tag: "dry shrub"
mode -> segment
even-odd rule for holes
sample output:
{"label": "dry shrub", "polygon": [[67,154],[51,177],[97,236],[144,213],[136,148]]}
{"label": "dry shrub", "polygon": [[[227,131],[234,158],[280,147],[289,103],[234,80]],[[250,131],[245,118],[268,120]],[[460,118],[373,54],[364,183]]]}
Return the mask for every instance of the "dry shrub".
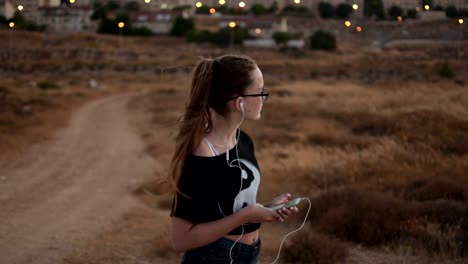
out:
{"label": "dry shrub", "polygon": [[421,203],[416,213],[421,217],[425,217],[430,221],[436,223],[440,225],[442,229],[449,229],[458,226],[465,232],[468,232],[468,204],[460,202],[442,199],[434,201]]}
{"label": "dry shrub", "polygon": [[349,126],[356,135],[367,135],[379,137],[384,136],[392,136],[404,144],[415,145],[426,145],[446,155],[463,155],[468,153],[468,121],[453,116],[445,113],[426,110],[420,110],[407,113],[401,113],[389,116],[379,115],[366,112],[362,113],[349,113],[333,114],[337,120]]}
{"label": "dry shrub", "polygon": [[399,241],[391,247],[410,247],[413,251],[437,258],[448,259],[446,258],[452,259],[463,258],[464,256],[468,256],[468,250],[466,243],[468,237],[461,231],[459,227],[452,227],[448,229],[445,229],[438,224],[429,222],[425,219],[421,221],[417,221],[418,219],[412,220],[402,224],[402,231]]}
{"label": "dry shrub", "polygon": [[153,181],[145,183],[137,187],[132,193],[137,196],[146,204],[152,208],[157,209],[169,210],[172,208],[173,196],[170,185],[167,181],[164,180],[160,181]]}
{"label": "dry shrub", "polygon": [[322,264],[343,263],[348,256],[348,250],[345,245],[338,240],[312,230],[308,226],[288,242],[285,246],[282,253],[283,258],[289,263],[305,263],[309,264],[311,263]]}
{"label": "dry shrub", "polygon": [[408,204],[398,200],[388,195],[355,188],[345,188],[341,190],[336,190],[324,193],[312,201],[313,206],[309,218],[310,222],[326,233],[334,235],[339,238],[369,245],[377,245],[392,241],[399,237],[399,223],[409,218],[410,209]]}
{"label": "dry shrub", "polygon": [[245,129],[248,131],[255,131],[252,135],[255,139],[254,143],[256,148],[266,148],[272,145],[281,145],[283,146],[296,143],[297,142],[301,142],[301,139],[299,137],[289,130],[285,129],[276,128],[272,126],[268,126],[256,131],[250,128]]}
{"label": "dry shrub", "polygon": [[345,148],[347,149],[352,148],[363,149],[369,146],[371,142],[368,138],[351,135],[347,136],[348,135],[341,135],[333,133],[325,133],[321,134],[317,133],[312,134],[307,136],[307,141],[309,144],[330,147],[334,147]]}
{"label": "dry shrub", "polygon": [[327,192],[312,200],[313,207],[309,216],[309,222],[319,230],[342,239],[363,244],[368,246],[385,245],[408,245],[415,250],[429,252],[434,255],[456,258],[468,255],[465,243],[468,239],[468,205],[461,202],[446,200],[440,200],[424,202],[409,202],[381,193],[377,193],[361,188],[346,188]]}
{"label": "dry shrub", "polygon": [[136,195],[147,194],[157,195],[161,195],[169,193],[171,189],[170,190],[170,185],[167,181],[163,180],[158,180],[160,181],[151,181],[143,184],[139,186],[135,189],[133,193]]}
{"label": "dry shrub", "polygon": [[[292,190],[296,193],[312,196],[316,193],[322,190],[328,190],[333,188],[337,188],[351,184],[351,178],[348,177],[339,170],[331,166],[328,167],[330,168],[321,170],[304,167],[291,168],[287,168],[277,173],[284,175],[284,180],[277,182],[282,182],[281,186],[276,183],[278,189],[281,191],[286,186],[288,186],[288,190]],[[292,182],[290,179],[291,175],[294,179]],[[323,166],[327,168],[327,165]]]}
{"label": "dry shrub", "polygon": [[[326,179],[316,179],[310,176],[312,175],[311,169],[305,168],[296,168],[292,169],[279,169],[270,171],[268,170],[262,172],[262,176],[267,180],[261,182],[261,190],[259,194],[259,201],[268,201],[278,195],[286,192],[290,192],[294,195],[302,195],[306,196],[311,193],[319,191],[323,185],[330,184]],[[336,181],[341,181],[343,179],[336,179]]]}
{"label": "dry shrub", "polygon": [[[301,138],[298,132],[298,127],[302,120],[310,116],[305,105],[297,103],[277,102],[273,101],[268,103],[266,107],[269,109],[262,112],[262,119],[258,122],[253,123],[251,122],[245,123],[246,131],[252,131],[252,135],[255,139],[255,144],[261,147],[266,147],[272,144],[286,145],[293,144],[296,142],[301,142]],[[259,127],[263,129],[256,129]]]}
{"label": "dry shrub", "polygon": [[425,178],[410,181],[404,190],[406,199],[421,201],[428,201],[440,199],[445,199],[459,201],[466,201],[468,192],[467,188],[465,186],[461,186],[456,182],[452,179],[443,179]]}

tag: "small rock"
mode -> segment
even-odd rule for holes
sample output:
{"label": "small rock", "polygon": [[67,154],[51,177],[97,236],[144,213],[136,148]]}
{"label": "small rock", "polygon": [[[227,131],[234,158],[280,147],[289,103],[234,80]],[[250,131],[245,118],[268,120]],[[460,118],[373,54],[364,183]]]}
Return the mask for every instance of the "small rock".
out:
{"label": "small rock", "polygon": [[88,83],[89,87],[89,88],[98,90],[101,89],[101,85],[94,79],[90,79]]}
{"label": "small rock", "polygon": [[30,114],[32,113],[32,109],[30,105],[23,105],[21,108],[21,113],[24,114]]}

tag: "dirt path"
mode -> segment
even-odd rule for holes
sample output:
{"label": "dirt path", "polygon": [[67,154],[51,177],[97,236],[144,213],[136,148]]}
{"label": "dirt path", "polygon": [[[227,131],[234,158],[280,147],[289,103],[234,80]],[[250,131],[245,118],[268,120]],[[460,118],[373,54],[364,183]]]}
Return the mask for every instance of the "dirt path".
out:
{"label": "dirt path", "polygon": [[130,208],[139,207],[140,203],[132,197],[131,190],[149,178],[156,165],[152,158],[143,153],[144,144],[129,124],[126,105],[132,95],[119,95],[91,102],[83,107],[74,115],[68,128],[60,132],[54,140],[40,145],[34,146],[28,154],[13,162],[0,161],[0,263],[60,263],[63,257],[99,232],[111,228],[113,222]]}

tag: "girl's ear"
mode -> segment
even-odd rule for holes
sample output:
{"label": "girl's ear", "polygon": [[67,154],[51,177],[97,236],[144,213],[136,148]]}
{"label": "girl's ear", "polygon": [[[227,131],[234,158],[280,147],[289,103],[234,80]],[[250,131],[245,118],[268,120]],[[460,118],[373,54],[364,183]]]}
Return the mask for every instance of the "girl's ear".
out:
{"label": "girl's ear", "polygon": [[240,97],[238,98],[237,98],[235,102],[236,106],[236,109],[239,111],[243,112],[244,110],[244,103],[242,98]]}

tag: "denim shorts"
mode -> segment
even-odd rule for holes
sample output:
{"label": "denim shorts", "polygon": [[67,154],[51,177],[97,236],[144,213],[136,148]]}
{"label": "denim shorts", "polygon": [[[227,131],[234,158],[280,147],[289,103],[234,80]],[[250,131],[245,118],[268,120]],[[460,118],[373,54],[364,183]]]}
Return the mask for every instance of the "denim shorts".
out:
{"label": "denim shorts", "polygon": [[[226,238],[222,238],[206,246],[187,251],[182,258],[182,264],[231,264],[230,251],[235,241]],[[233,260],[232,264],[257,264],[259,255],[261,242],[258,239],[254,244],[250,245],[237,242],[232,249],[231,255]]]}

